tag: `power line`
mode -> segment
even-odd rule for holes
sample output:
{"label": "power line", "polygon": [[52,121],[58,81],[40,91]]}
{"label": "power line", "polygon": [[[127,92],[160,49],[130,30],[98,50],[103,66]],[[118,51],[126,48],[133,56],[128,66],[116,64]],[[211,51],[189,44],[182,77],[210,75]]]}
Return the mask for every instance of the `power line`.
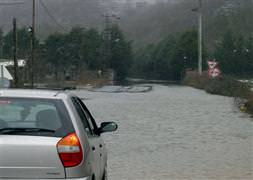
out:
{"label": "power line", "polygon": [[57,21],[57,20],[52,14],[42,0],[39,1],[40,4],[43,8],[49,17],[53,20],[55,24],[65,32],[68,32],[68,30]]}
{"label": "power line", "polygon": [[0,6],[6,6],[19,5],[23,4],[25,3],[20,1],[16,2],[15,1],[13,2],[0,2]]}

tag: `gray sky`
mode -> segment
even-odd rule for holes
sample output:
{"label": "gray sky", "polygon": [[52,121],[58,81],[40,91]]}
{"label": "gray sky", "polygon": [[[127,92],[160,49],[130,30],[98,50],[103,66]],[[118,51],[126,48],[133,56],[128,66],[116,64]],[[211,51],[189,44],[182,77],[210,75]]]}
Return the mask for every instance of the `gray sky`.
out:
{"label": "gray sky", "polygon": [[[153,3],[157,1],[169,1],[174,2],[177,0],[131,0],[129,1],[136,2],[141,2],[145,1],[148,2]],[[126,0],[119,0],[122,2],[128,1]]]}

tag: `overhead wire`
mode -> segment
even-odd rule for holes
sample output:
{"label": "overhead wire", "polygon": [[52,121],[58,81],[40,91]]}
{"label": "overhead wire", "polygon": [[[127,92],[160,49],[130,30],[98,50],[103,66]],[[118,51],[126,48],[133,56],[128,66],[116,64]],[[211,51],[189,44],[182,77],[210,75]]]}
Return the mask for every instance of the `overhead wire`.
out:
{"label": "overhead wire", "polygon": [[42,6],[44,10],[47,14],[58,27],[65,32],[69,32],[68,31],[63,25],[62,26],[50,11],[43,1],[41,0],[39,2],[41,6]]}
{"label": "overhead wire", "polygon": [[16,2],[18,1],[15,1],[11,2],[0,2],[1,7],[2,6],[7,6],[18,5],[25,4],[23,3],[25,2],[21,1]]}

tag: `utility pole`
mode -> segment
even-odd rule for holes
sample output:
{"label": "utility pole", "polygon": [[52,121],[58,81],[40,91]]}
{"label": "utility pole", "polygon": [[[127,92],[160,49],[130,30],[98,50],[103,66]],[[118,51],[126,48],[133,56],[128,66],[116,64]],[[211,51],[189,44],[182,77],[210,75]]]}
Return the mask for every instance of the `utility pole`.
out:
{"label": "utility pole", "polygon": [[202,0],[199,0],[199,7],[198,11],[199,15],[199,23],[198,27],[199,25],[198,32],[198,69],[199,75],[202,75],[203,68],[202,67],[202,63],[203,59],[201,58],[203,58],[202,51],[202,12],[203,14]]}
{"label": "utility pole", "polygon": [[[0,59],[4,58],[3,57],[3,33],[4,32],[0,31],[0,47],[1,45],[0,51],[1,49],[0,55]],[[4,69],[3,65],[0,65],[1,70],[0,68],[1,72],[1,88],[5,87],[4,86],[4,71],[3,73]]]}
{"label": "utility pole", "polygon": [[17,22],[15,17],[13,20],[13,53],[14,69],[14,85],[16,89],[18,86],[18,68],[17,53]]}
{"label": "utility pole", "polygon": [[[6,6],[21,5],[25,3],[21,1],[20,1],[16,1],[12,2],[0,2],[0,6]],[[4,71],[3,73],[4,69],[4,67],[2,64],[0,68],[1,70],[1,87],[4,87]],[[2,58],[3,54],[3,38],[0,43],[2,44],[0,44],[1,48],[1,51],[0,56],[1,56],[0,58]]]}
{"label": "utility pole", "polygon": [[110,68],[112,68],[112,74],[111,79],[112,85],[114,84],[115,74],[115,72],[112,66],[112,59],[111,61],[112,55],[112,45],[113,37],[112,30],[113,24],[119,25],[118,24],[118,20],[119,22],[120,17],[115,14],[111,13],[105,13],[104,18],[105,18],[105,22],[104,39],[104,46],[103,50],[104,56],[104,60],[103,64],[104,66],[103,68],[107,66],[105,65],[109,65]]}
{"label": "utility pole", "polygon": [[35,4],[36,6],[36,2],[37,1],[33,0],[32,15],[32,22],[31,37],[32,38],[31,42],[32,40],[31,45],[31,56],[30,71],[31,84],[31,88],[35,87],[34,86],[34,60],[35,56],[34,58],[35,54],[35,18],[36,8]]}
{"label": "utility pole", "polygon": [[103,66],[106,66],[107,63],[110,62],[111,54],[111,24],[110,17],[111,17],[107,12],[104,16],[105,20],[105,27],[103,36],[104,40],[104,62]]}
{"label": "utility pole", "polygon": [[102,16],[105,18],[105,23],[104,38],[103,36],[105,43],[105,50],[104,55],[107,63],[108,61],[109,63],[111,56],[111,48],[112,32],[111,33],[113,25],[114,24],[118,25],[118,22],[120,18],[118,15],[110,13],[106,13]]}
{"label": "utility pole", "polygon": [[1,29],[0,30],[0,59],[4,58],[3,57],[3,44],[4,46],[3,41],[3,33]]}

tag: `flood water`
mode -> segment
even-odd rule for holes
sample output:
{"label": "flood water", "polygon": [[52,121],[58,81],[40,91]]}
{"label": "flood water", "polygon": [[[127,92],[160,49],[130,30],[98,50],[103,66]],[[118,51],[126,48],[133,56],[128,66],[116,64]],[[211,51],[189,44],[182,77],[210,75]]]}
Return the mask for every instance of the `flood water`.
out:
{"label": "flood water", "polygon": [[144,93],[117,93],[99,92],[77,91],[79,96],[88,98],[85,102],[91,110],[98,122],[105,121],[113,121],[117,122],[119,126],[119,130],[112,134],[104,134],[103,137],[106,142],[109,153],[108,166],[109,179],[114,180],[148,180],[201,179],[218,179],[222,180],[229,179],[238,179],[242,180],[253,179],[253,120],[246,114],[240,112],[234,105],[233,98],[211,95],[207,94],[203,91],[194,89],[189,87],[177,86],[152,85],[154,90]]}

